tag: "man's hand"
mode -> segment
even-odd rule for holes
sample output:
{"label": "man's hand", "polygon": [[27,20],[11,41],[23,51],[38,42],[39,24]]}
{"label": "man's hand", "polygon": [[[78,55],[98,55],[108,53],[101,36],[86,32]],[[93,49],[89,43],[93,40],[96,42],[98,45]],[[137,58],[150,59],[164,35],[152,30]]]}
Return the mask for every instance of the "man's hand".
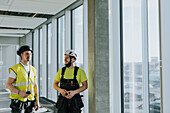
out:
{"label": "man's hand", "polygon": [[76,91],[68,91],[69,94],[65,97],[68,99],[71,99],[76,93],[77,95]]}
{"label": "man's hand", "polygon": [[38,101],[37,100],[34,108],[36,112],[39,108]]}
{"label": "man's hand", "polygon": [[66,90],[64,89],[63,88],[60,92],[63,97],[67,96],[66,95]]}
{"label": "man's hand", "polygon": [[21,97],[25,98],[29,96],[30,95],[25,93],[27,92],[23,91],[20,91],[19,94]]}
{"label": "man's hand", "polygon": [[35,96],[34,94],[36,101],[34,108],[36,112],[39,108],[39,104],[38,93],[38,88],[36,83],[35,82],[34,88]]}

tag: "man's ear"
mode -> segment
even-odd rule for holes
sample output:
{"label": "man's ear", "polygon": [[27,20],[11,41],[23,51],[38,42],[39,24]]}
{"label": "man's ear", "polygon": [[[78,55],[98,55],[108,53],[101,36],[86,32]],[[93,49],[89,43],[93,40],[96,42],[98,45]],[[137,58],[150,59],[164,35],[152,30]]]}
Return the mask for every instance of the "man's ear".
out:
{"label": "man's ear", "polygon": [[20,54],[21,59],[22,59],[23,53]]}
{"label": "man's ear", "polygon": [[75,59],[73,58],[70,60],[73,62],[75,62]]}

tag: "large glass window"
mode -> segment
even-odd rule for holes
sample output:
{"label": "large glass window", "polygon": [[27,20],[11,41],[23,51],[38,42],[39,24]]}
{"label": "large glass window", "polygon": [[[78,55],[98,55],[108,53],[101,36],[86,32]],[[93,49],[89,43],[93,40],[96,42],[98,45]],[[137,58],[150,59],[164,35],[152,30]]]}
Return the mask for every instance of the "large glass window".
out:
{"label": "large glass window", "polygon": [[64,59],[65,45],[65,16],[61,16],[63,17],[58,18],[58,56],[59,54],[58,59],[58,67],[59,65],[58,69],[62,68],[64,65]]}
{"label": "large glass window", "polygon": [[150,113],[160,113],[161,106],[160,105],[161,101],[160,90],[160,53],[159,48],[160,50],[159,39],[159,17],[158,0],[148,0],[148,30],[149,54],[149,95],[150,109]]}
{"label": "large glass window", "polygon": [[[83,24],[83,5],[82,5],[78,7],[73,10],[72,9],[71,15],[72,13],[72,42],[71,46],[72,44],[72,49],[76,51],[77,55],[77,59],[76,60],[75,65],[81,67],[79,68],[84,68],[83,64],[85,63],[83,63],[84,59],[84,39]],[[84,95],[84,92],[81,93]],[[83,100],[84,102],[84,98],[82,98]],[[84,113],[84,110],[83,111]]]}
{"label": "large glass window", "polygon": [[47,70],[48,74],[48,98],[51,99],[52,99],[53,95],[52,91],[53,93],[53,82],[52,67],[52,62],[51,64],[52,60],[51,62],[52,58],[51,60],[52,56],[51,58],[52,54],[52,51],[51,53],[52,47],[50,46],[52,46],[51,42],[52,38],[52,30],[51,23],[47,25],[47,33],[48,47],[48,72]]}
{"label": "large glass window", "polygon": [[142,62],[142,29],[141,10],[141,0],[123,0],[123,66],[124,70],[123,74],[124,80],[124,113],[143,113],[143,81]]}
{"label": "large glass window", "polygon": [[6,87],[6,83],[8,79],[9,72],[8,69],[12,66],[18,63],[19,63],[19,57],[20,56],[16,55],[16,52],[19,46],[17,45],[2,45],[4,44],[0,45],[0,90],[3,92],[7,92],[5,91]]}
{"label": "large glass window", "polygon": [[82,5],[77,8],[73,10],[72,11],[72,47],[77,53],[78,57],[75,63],[76,65],[82,68],[83,68],[83,44],[84,40],[83,35],[83,5]]}
{"label": "large glass window", "polygon": [[[159,25],[158,0],[148,0],[148,7],[146,4],[142,4],[143,0],[122,0],[123,10],[123,20],[123,56],[123,71],[124,91],[124,95],[123,93],[124,101],[124,113],[144,113],[145,111],[149,111],[152,113],[160,113],[160,105],[161,101],[160,90],[160,56]],[[150,100],[145,100],[148,98],[144,98],[147,92],[149,99]],[[143,29],[141,28],[145,26],[149,27],[147,32],[147,28]],[[147,13],[141,13],[148,9],[148,16]],[[143,63],[144,64],[148,64],[148,68],[144,67]],[[145,106],[144,103],[148,103],[149,108],[148,109],[146,104]],[[147,45],[148,43],[148,48],[146,48],[142,45]],[[142,17],[147,17],[146,20],[141,20],[145,18]],[[149,90],[145,90],[148,89],[144,87],[149,87]],[[145,84],[148,80],[149,84]],[[148,33],[148,36],[146,35],[143,34],[147,34]],[[144,73],[146,71],[149,73]],[[142,25],[145,24],[144,26]]]}
{"label": "large glass window", "polygon": [[42,61],[43,63],[42,58],[43,55],[42,50],[42,42],[43,44],[42,39],[42,29],[43,28],[39,29],[39,47],[40,51],[39,56],[39,69],[40,73],[39,71],[40,76],[39,74],[40,79],[39,77],[40,83],[39,85],[40,89],[40,94],[39,92],[40,97],[44,97],[45,95],[44,96],[42,90],[43,92],[43,79],[42,66]]}

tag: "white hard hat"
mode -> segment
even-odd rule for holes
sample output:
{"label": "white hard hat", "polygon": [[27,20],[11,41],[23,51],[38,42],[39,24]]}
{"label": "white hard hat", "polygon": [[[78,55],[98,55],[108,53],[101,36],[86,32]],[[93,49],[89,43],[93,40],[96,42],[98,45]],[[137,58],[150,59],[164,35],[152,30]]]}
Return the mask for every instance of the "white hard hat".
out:
{"label": "white hard hat", "polygon": [[74,57],[76,59],[77,59],[77,55],[75,51],[73,50],[67,50],[65,53],[65,55],[68,55]]}

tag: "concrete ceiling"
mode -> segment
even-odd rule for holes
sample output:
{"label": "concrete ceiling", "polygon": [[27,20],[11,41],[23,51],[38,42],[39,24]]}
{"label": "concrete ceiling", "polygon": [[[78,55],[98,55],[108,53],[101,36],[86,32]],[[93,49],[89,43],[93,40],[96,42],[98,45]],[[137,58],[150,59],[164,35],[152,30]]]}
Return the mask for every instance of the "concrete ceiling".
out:
{"label": "concrete ceiling", "polygon": [[28,33],[30,30],[35,28],[44,22],[49,18],[62,10],[77,0],[0,0],[0,36],[19,37],[21,37]]}

